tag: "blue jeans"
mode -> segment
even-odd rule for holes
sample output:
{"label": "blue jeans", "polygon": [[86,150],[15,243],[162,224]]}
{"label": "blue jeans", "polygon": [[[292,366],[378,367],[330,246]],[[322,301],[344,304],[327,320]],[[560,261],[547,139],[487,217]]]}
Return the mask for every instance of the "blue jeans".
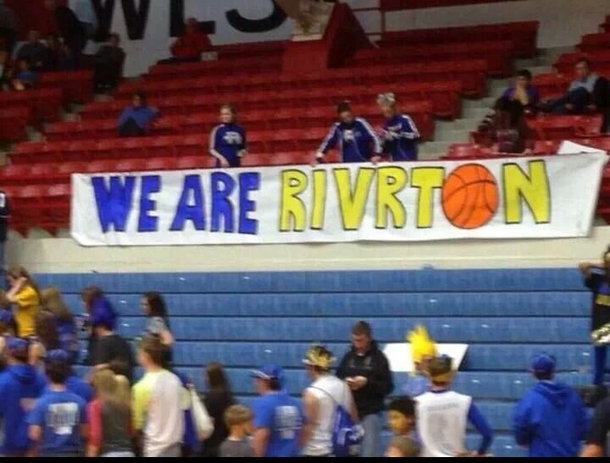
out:
{"label": "blue jeans", "polygon": [[365,434],[360,454],[361,457],[380,457],[379,444],[382,427],[382,418],[380,413],[376,414],[367,415],[362,419],[361,423],[364,429]]}
{"label": "blue jeans", "polygon": [[602,385],[603,383],[606,364],[607,352],[607,348],[606,344],[601,346],[594,346],[594,377],[593,384],[598,385]]}

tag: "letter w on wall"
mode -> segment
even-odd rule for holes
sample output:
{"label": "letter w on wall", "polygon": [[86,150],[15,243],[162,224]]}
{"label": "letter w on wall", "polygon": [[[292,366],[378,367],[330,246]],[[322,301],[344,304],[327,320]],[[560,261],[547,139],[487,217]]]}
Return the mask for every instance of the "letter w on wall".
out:
{"label": "letter w on wall", "polygon": [[[149,13],[151,0],[139,0],[139,3],[136,7],[136,0],[121,0],[122,8],[126,25],[128,38],[131,40],[143,40]],[[105,41],[110,33],[111,29],[115,6],[115,0],[92,0],[93,5],[98,22],[98,26],[95,37],[96,41]]]}

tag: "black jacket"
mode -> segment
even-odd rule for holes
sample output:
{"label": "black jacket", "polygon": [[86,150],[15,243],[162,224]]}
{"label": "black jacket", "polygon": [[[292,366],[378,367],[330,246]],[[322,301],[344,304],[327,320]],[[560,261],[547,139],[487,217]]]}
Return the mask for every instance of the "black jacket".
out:
{"label": "black jacket", "polygon": [[352,391],[359,416],[361,419],[365,416],[381,412],[384,408],[384,398],[394,390],[393,378],[389,367],[389,363],[384,353],[378,347],[376,341],[373,341],[369,350],[365,355],[358,355],[352,348],[344,356],[336,372],[336,376],[342,379],[349,377],[363,376],[368,379],[365,386],[358,390]]}

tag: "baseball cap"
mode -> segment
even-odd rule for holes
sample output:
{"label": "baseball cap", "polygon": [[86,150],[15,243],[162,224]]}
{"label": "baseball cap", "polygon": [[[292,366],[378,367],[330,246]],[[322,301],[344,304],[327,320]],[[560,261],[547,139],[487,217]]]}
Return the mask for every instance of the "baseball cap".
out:
{"label": "baseball cap", "polygon": [[554,357],[546,353],[539,353],[533,356],[531,366],[531,370],[533,373],[544,374],[550,374],[554,372],[556,365],[556,361]]}
{"label": "baseball cap", "polygon": [[69,363],[69,355],[67,351],[60,349],[55,349],[47,352],[44,360],[48,363],[52,362],[55,363]]}
{"label": "baseball cap", "polygon": [[9,352],[15,352],[24,350],[27,351],[30,342],[26,339],[17,337],[9,337],[6,343],[6,347]]}
{"label": "baseball cap", "polygon": [[278,365],[268,364],[261,367],[260,369],[252,371],[252,377],[260,379],[269,380],[282,380],[283,376],[283,371]]}

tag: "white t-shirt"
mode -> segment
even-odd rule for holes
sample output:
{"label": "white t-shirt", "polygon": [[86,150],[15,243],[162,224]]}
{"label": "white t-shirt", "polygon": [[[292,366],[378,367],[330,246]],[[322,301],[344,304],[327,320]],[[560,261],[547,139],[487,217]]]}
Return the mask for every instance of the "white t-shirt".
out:
{"label": "white t-shirt", "polygon": [[177,376],[165,369],[154,373],[147,373],[133,388],[133,404],[134,420],[137,429],[143,429],[144,439],[144,457],[157,457],[162,452],[170,447],[182,443],[184,428],[184,410],[189,408],[188,401],[188,393]]}
{"label": "white t-shirt", "polygon": [[353,400],[351,392],[347,384],[332,374],[319,378],[306,390],[318,399],[318,409],[317,420],[314,424],[311,437],[303,449],[303,454],[307,456],[324,456],[332,453],[332,434],[335,412],[337,404],[342,405],[347,411],[351,410]]}
{"label": "white t-shirt", "polygon": [[466,450],[465,443],[467,423],[467,418],[472,398],[452,391],[443,392],[427,392],[415,398],[417,403],[416,412],[416,422],[421,445],[421,457],[454,457]]}

